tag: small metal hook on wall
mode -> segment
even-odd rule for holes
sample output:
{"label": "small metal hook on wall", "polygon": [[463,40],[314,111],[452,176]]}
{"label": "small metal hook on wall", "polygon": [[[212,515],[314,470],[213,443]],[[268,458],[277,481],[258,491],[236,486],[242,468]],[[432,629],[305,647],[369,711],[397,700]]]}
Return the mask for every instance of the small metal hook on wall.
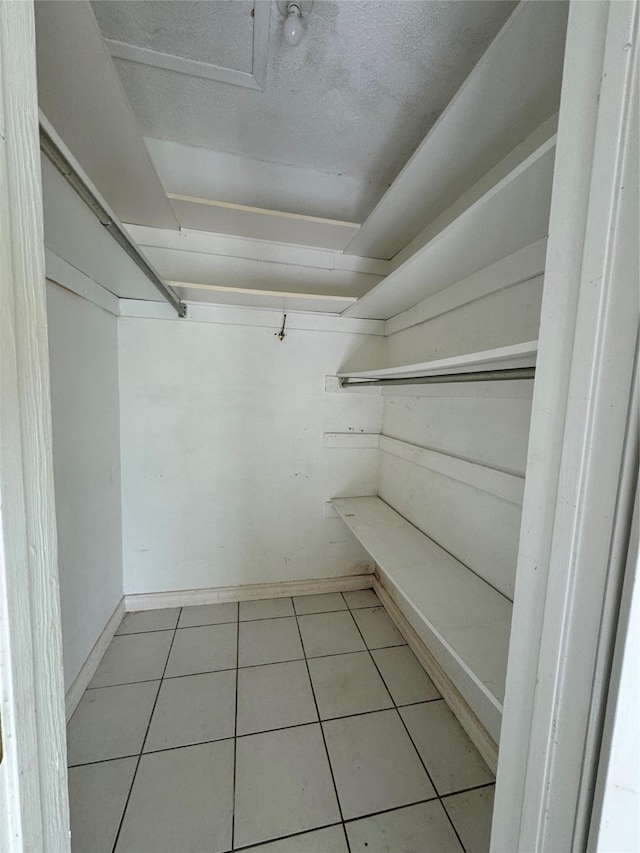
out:
{"label": "small metal hook on wall", "polygon": [[282,342],[285,337],[285,329],[287,314],[286,316],[286,312],[283,316],[283,321],[282,326],[280,332],[274,333],[279,339]]}

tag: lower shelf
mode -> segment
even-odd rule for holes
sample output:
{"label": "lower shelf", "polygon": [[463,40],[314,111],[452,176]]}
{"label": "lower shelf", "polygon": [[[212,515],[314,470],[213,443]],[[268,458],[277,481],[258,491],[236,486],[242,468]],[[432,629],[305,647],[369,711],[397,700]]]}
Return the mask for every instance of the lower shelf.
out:
{"label": "lower shelf", "polygon": [[378,497],[335,498],[332,503],[338,513],[381,569],[399,607],[478,718],[497,743],[499,739],[507,662],[512,606],[510,601],[431,540]]}

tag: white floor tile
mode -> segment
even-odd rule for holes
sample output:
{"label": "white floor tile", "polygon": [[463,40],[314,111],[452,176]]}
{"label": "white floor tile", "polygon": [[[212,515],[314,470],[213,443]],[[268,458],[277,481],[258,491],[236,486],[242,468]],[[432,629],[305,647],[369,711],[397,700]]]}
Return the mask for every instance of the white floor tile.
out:
{"label": "white floor tile", "polygon": [[[111,852],[133,778],[133,786],[115,853],[230,852],[233,815],[235,806],[235,846],[268,853],[347,853],[348,848],[334,787],[334,777],[353,853],[463,853],[452,820],[468,853],[488,851],[493,801],[493,776],[371,590],[128,613],[67,728],[73,853]],[[444,801],[440,803],[416,747]],[[397,703],[410,736],[392,703]],[[234,733],[238,760],[234,766]]]}
{"label": "white floor tile", "polygon": [[326,719],[384,709],[393,707],[393,702],[368,652],[361,652],[348,654],[316,658],[309,661],[309,668],[321,719]]}
{"label": "white floor tile", "polygon": [[117,853],[204,853],[218,853],[229,850],[231,845],[233,802],[233,741],[229,740],[142,755],[117,846]]}
{"label": "white floor tile", "polygon": [[494,785],[445,797],[442,802],[452,821],[463,843],[467,853],[488,853],[490,846],[490,841],[495,789]]}
{"label": "white floor tile", "polygon": [[291,597],[247,601],[240,602],[239,617],[241,621],[249,621],[273,618],[285,617],[294,615],[294,610]]}
{"label": "white floor tile", "polygon": [[339,797],[345,819],[357,817],[435,797],[435,792],[395,710],[333,720],[323,723],[324,730]]}
{"label": "white floor tile", "polygon": [[116,633],[118,635],[124,635],[150,631],[165,630],[171,630],[175,628],[177,623],[180,612],[180,607],[175,608],[171,608],[127,613],[123,619]]}
{"label": "white floor tile", "polygon": [[369,649],[401,645],[406,642],[382,606],[377,608],[357,609],[353,611],[353,616]]}
{"label": "white floor tile", "polygon": [[462,848],[440,803],[435,800],[427,803],[411,806],[352,822],[347,824],[347,832],[352,853],[465,853]]}
{"label": "white floor tile", "polygon": [[236,674],[233,669],[219,672],[165,679],[161,687],[144,748],[145,752],[234,737],[235,725]]}
{"label": "white floor tile", "polygon": [[237,624],[227,624],[177,629],[165,673],[166,677],[195,674],[235,668],[237,652]]}
{"label": "white floor tile", "polygon": [[349,853],[342,825],[336,825],[326,828],[292,836],[263,844],[258,847],[245,848],[243,853],[249,853],[254,850],[258,853]]}
{"label": "white floor tile", "polygon": [[439,692],[411,650],[408,646],[395,646],[373,650],[372,655],[393,698],[397,705],[404,705],[418,702],[422,702],[440,698]]}
{"label": "white floor tile", "polygon": [[114,637],[104,655],[89,686],[93,688],[158,679],[162,678],[173,636],[173,631],[158,631],[149,633],[133,634]]}
{"label": "white floor tile", "polygon": [[239,666],[242,667],[300,659],[304,657],[302,646],[295,617],[241,622],[239,629]]}
{"label": "white floor tile", "polygon": [[347,605],[341,593],[328,593],[322,594],[295,596],[293,598],[294,607],[297,614],[305,614],[347,610]]}
{"label": "white floor tile", "polygon": [[82,766],[69,769],[69,791],[72,853],[111,853],[116,837],[137,763],[137,757],[131,757]]}
{"label": "white floor tile", "polygon": [[424,704],[408,706],[400,709],[401,714],[440,795],[442,795],[495,781],[493,775],[468,737],[462,727],[442,699]]}
{"label": "white floor tile", "polygon": [[365,645],[349,611],[307,615],[298,617],[298,620],[307,658],[365,650]]}
{"label": "white floor tile", "polygon": [[140,752],[159,686],[159,681],[86,690],[67,727],[68,764],[75,765],[134,755]]}
{"label": "white floor tile", "polygon": [[375,592],[371,589],[367,589],[363,590],[360,590],[344,592],[343,595],[347,604],[350,609],[355,609],[375,607],[380,606],[380,602]]}
{"label": "white floor tile", "polygon": [[245,668],[238,670],[238,707],[237,734],[242,735],[313,722],[317,722],[317,714],[307,668],[305,661],[293,661]]}
{"label": "white floor tile", "polygon": [[182,612],[178,623],[178,627],[183,628],[236,622],[238,618],[238,604],[234,602],[206,605],[198,605],[182,608]]}
{"label": "white floor tile", "polygon": [[239,738],[237,742],[235,824],[235,846],[239,847],[330,824],[339,820],[340,816],[319,724],[311,725]]}

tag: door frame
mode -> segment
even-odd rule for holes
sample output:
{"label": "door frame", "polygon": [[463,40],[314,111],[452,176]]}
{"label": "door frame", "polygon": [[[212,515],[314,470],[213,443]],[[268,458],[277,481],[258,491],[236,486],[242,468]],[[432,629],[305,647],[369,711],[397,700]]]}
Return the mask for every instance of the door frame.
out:
{"label": "door frame", "polygon": [[8,851],[54,851],[64,853],[70,849],[61,629],[52,456],[52,440],[36,72],[34,12],[32,0],[0,3],[0,522],[0,706],[3,752],[0,768],[0,849]]}
{"label": "door frame", "polygon": [[616,687],[609,681],[630,536],[638,461],[638,412],[632,401],[639,318],[637,169],[638,165],[637,93],[638,0],[574,2],[570,5],[536,373],[491,846],[492,851],[582,851],[587,847],[608,692]]}
{"label": "door frame", "polygon": [[639,546],[640,542],[640,495],[637,491],[633,524],[613,666],[611,698],[607,708],[604,731],[604,738],[595,796],[588,851],[640,851],[640,731],[638,724],[640,717],[640,584]]}

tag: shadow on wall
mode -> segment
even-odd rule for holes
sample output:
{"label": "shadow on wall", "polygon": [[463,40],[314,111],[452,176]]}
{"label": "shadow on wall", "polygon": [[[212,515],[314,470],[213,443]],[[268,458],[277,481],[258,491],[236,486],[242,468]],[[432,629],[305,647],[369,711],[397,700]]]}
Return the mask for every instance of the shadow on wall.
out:
{"label": "shadow on wall", "polygon": [[336,372],[352,372],[370,370],[386,367],[388,352],[388,339],[381,335],[362,335],[345,354]]}

